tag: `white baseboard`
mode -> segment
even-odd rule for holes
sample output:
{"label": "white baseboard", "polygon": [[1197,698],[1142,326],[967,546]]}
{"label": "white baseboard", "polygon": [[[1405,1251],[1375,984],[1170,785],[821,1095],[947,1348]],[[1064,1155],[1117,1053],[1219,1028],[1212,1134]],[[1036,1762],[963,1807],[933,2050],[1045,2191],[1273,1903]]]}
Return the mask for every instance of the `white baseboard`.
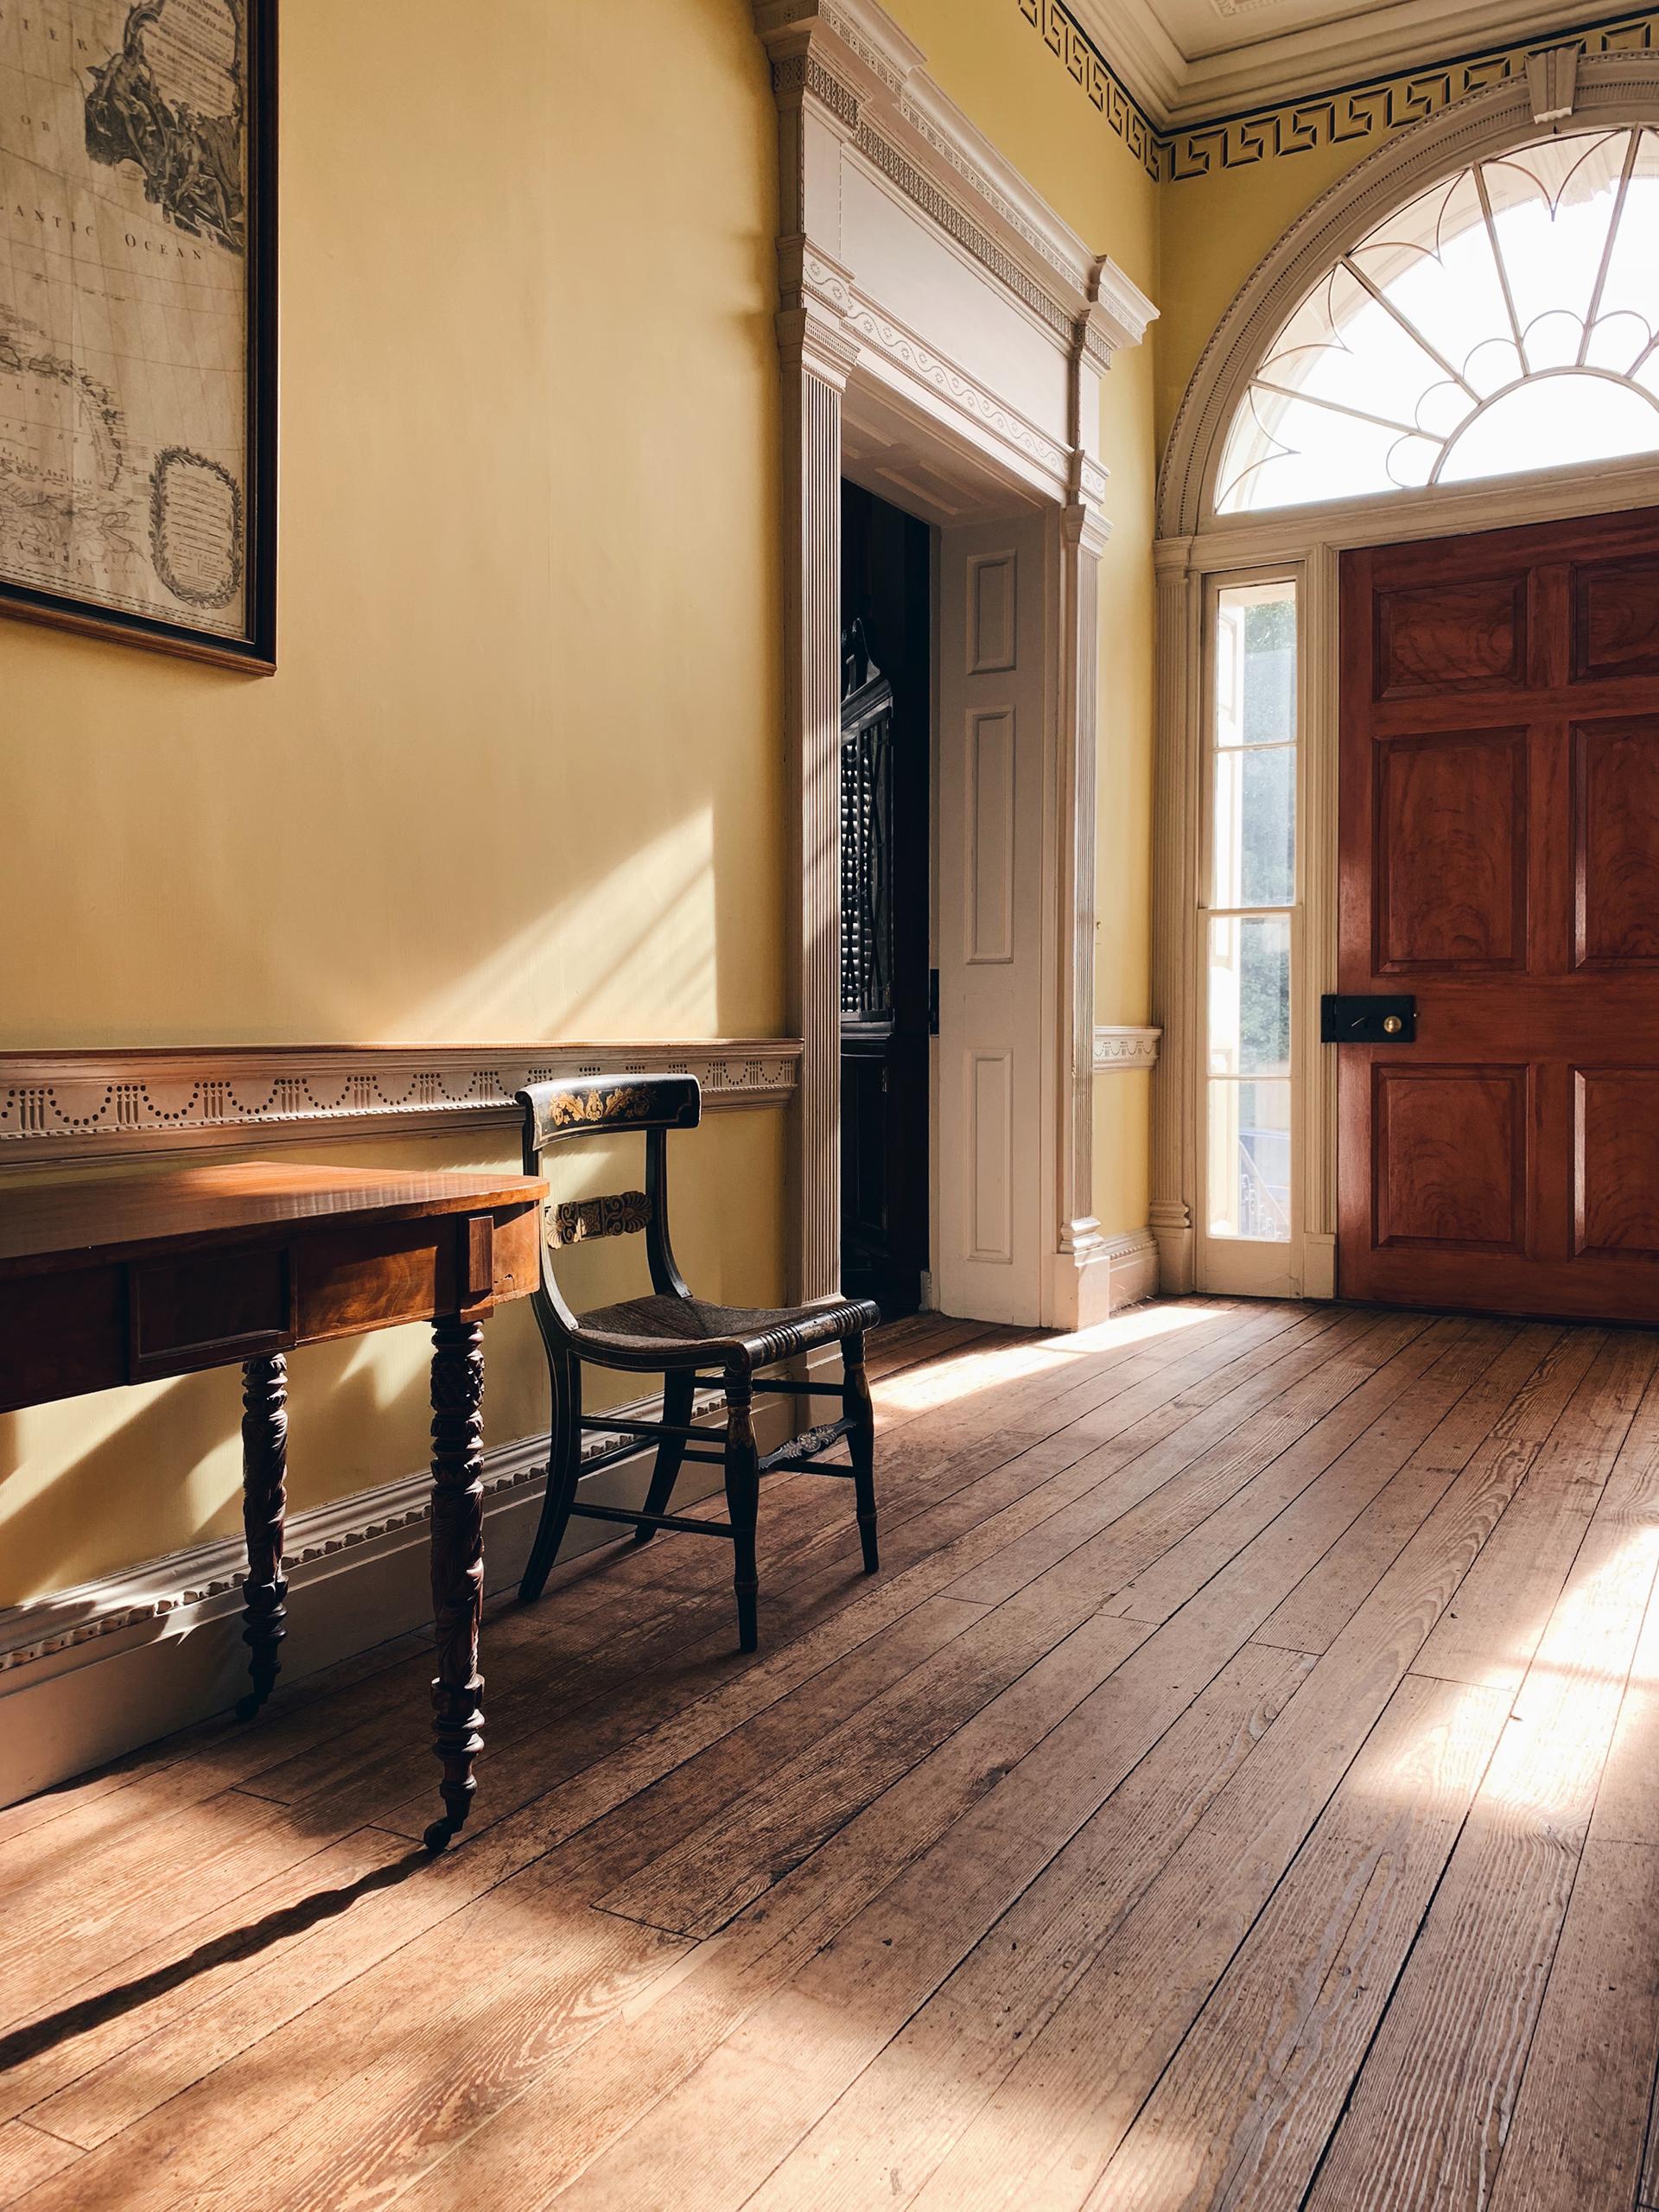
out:
{"label": "white baseboard", "polygon": [[1158,1287],[1158,1247],[1150,1228],[1101,1241],[1081,1255],[1058,1253],[1051,1262],[1050,1325],[1065,1330],[1085,1329],[1155,1294]]}
{"label": "white baseboard", "polygon": [[1337,1294],[1337,1239],[1332,1233],[1304,1232],[1301,1241],[1302,1281],[1300,1295],[1311,1300],[1332,1300]]}
{"label": "white baseboard", "polygon": [[[0,1611],[0,1737],[7,1749],[0,1773],[0,1805],[11,1803],[231,1706],[245,1691],[246,1652],[241,1639],[243,1551],[240,1538],[216,1541],[33,1603]],[[295,1680],[430,1623],[428,1557],[430,1478],[425,1471],[289,1518],[283,1562],[289,1582],[283,1681]],[[485,1455],[485,1557],[488,1592],[508,1589],[519,1579],[537,1527],[545,1482],[544,1436],[496,1446]],[[584,1479],[581,1495],[593,1503],[641,1504],[651,1465],[649,1447]],[[758,1440],[764,1452],[791,1433],[791,1401],[763,1396],[754,1408]],[[616,1540],[618,1530],[604,1522],[576,1520],[569,1529],[562,1559]],[[721,1486],[717,1466],[688,1464],[676,1491],[676,1504],[710,1495]],[[615,1408],[620,1418],[660,1419],[660,1397]],[[613,1440],[595,1432],[585,1447],[594,1455]],[[698,1395],[702,1408],[721,1402],[712,1390]]]}

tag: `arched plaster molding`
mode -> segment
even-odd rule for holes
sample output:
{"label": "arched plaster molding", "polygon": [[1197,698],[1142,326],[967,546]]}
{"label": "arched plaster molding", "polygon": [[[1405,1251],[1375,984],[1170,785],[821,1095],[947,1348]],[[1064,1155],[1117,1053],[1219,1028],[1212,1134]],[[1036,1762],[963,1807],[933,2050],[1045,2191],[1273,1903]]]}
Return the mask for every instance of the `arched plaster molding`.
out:
{"label": "arched plaster molding", "polygon": [[1159,536],[1169,539],[1197,535],[1213,518],[1214,480],[1234,413],[1247,382],[1284,322],[1325,271],[1393,210],[1477,158],[1495,156],[1550,136],[1659,122],[1659,54],[1619,53],[1579,59],[1573,112],[1548,125],[1535,118],[1530,78],[1523,73],[1471,95],[1404,131],[1355,167],[1313,202],[1251,270],[1220,320],[1189,379],[1166,448],[1159,482]]}

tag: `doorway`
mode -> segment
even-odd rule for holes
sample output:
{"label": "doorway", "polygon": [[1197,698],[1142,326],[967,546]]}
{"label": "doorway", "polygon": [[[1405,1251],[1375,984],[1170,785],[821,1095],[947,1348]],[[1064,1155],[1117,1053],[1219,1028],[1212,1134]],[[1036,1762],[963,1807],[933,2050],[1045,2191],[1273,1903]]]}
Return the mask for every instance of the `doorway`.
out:
{"label": "doorway", "polygon": [[1342,557],[1338,993],[1327,1029],[1353,1040],[1338,1043],[1338,1292],[1350,1299],[1508,1313],[1659,1322],[1659,512],[1650,511],[1350,551]]}
{"label": "doorway", "polygon": [[918,1311],[929,1268],[930,918],[931,602],[929,526],[868,491],[845,481],[842,487],[841,881],[842,1282],[848,1294],[874,1299],[887,1319]]}

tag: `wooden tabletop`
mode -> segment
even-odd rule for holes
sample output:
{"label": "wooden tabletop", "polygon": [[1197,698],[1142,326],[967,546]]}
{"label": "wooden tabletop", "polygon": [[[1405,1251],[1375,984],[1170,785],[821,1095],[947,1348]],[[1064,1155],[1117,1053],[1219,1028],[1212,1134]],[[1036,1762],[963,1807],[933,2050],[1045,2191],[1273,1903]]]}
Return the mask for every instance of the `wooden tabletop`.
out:
{"label": "wooden tabletop", "polygon": [[239,1163],[70,1179],[19,1186],[0,1192],[0,1278],[142,1256],[183,1245],[197,1247],[277,1236],[319,1217],[374,1216],[389,1220],[525,1206],[545,1198],[547,1185],[537,1179],[512,1173],[421,1173]]}

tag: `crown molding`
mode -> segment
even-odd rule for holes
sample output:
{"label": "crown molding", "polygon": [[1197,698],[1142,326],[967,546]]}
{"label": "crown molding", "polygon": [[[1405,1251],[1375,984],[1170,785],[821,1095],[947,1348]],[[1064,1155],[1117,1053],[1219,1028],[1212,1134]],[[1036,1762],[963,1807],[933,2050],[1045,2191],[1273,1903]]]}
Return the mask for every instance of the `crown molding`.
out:
{"label": "crown molding", "polygon": [[324,1138],[412,1135],[517,1127],[516,1090],[565,1074],[691,1073],[698,1078],[709,1109],[789,1103],[797,1088],[802,1046],[793,1039],[489,1046],[213,1047],[0,1053],[0,1166],[97,1164],[232,1144],[245,1148]]}
{"label": "crown molding", "polygon": [[[1471,54],[1571,33],[1607,18],[1605,5],[1563,6],[1560,0],[1516,0],[1496,8],[1491,0],[1391,0],[1337,22],[1319,23],[1189,59],[1162,25],[1153,0],[1065,0],[1071,16],[1161,135],[1245,111],[1274,106],[1448,63]],[[1254,6],[1215,3],[1229,17],[1255,14]]]}
{"label": "crown molding", "polygon": [[780,99],[809,95],[874,165],[1039,315],[1065,331],[1091,309],[1100,264],[1096,251],[1038,192],[928,73],[924,54],[874,0],[754,0],[755,27],[772,61],[774,89]]}

